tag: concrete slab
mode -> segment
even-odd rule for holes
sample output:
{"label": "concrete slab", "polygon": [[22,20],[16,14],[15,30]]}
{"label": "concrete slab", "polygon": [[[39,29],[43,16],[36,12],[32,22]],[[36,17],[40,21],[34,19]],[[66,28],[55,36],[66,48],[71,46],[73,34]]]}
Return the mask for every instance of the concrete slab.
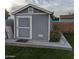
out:
{"label": "concrete slab", "polygon": [[15,42],[18,40],[16,39],[7,39],[5,42],[6,45],[21,46],[26,47],[32,47],[41,48],[45,48],[58,49],[70,50],[71,52],[72,48],[71,46],[63,35],[64,34],[61,34],[61,38],[59,42],[43,42],[32,40],[24,43],[20,42]]}

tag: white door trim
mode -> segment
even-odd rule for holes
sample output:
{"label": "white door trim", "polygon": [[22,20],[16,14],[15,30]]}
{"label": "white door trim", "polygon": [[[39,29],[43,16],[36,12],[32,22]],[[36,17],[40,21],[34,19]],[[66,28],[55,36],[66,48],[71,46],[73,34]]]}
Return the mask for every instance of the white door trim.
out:
{"label": "white door trim", "polygon": [[[32,16],[16,16],[17,24],[17,29],[16,27],[17,31],[17,38],[22,39],[32,39]],[[20,27],[18,25],[18,21],[19,19],[17,18],[28,18],[26,17],[30,18],[30,27]],[[30,37],[19,37],[18,34],[19,36],[18,28],[24,28],[29,29],[30,28]]]}

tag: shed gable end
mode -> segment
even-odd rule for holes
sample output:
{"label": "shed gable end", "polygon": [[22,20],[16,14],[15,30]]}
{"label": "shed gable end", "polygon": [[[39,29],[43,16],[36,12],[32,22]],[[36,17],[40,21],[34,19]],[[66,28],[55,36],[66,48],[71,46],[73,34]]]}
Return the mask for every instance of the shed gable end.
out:
{"label": "shed gable end", "polygon": [[28,13],[28,8],[25,9],[17,13]]}
{"label": "shed gable end", "polygon": [[29,13],[29,8],[33,8],[33,13],[47,13],[43,11],[33,7],[29,6],[29,7],[23,10],[22,10],[19,12],[17,13]]}

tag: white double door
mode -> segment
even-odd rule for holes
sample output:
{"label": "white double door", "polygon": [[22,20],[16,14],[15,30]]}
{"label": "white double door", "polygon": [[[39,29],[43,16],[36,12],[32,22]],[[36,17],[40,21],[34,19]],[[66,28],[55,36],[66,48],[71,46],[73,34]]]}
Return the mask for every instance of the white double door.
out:
{"label": "white double door", "polygon": [[17,22],[16,20],[17,26],[17,38],[22,39],[32,39],[32,16],[17,16],[16,18]]}

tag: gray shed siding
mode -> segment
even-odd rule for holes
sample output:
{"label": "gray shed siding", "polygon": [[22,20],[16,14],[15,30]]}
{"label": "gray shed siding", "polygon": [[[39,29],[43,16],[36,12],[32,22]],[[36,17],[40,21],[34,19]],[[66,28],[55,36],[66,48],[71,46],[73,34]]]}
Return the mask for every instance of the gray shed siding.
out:
{"label": "gray shed siding", "polygon": [[17,13],[28,13],[28,8],[25,9]]}
{"label": "gray shed siding", "polygon": [[34,11],[33,9],[34,13],[46,13],[43,11],[39,10],[35,8],[34,7]]}
{"label": "gray shed siding", "polygon": [[[48,41],[48,15],[33,15],[32,20],[32,34],[33,38],[32,36],[33,40],[45,41]],[[39,34],[43,34],[44,35],[43,38],[38,37]]]}
{"label": "gray shed siding", "polygon": [[[37,15],[38,14],[30,15],[30,16],[32,16],[32,40],[37,40],[37,41],[48,41],[48,14],[39,14]],[[16,16],[15,16],[15,38],[17,38],[17,27],[16,27],[17,21],[16,21]],[[43,37],[38,37],[39,34],[43,34]],[[29,16],[29,14],[28,15],[24,15],[24,16]],[[20,15],[20,16],[23,16],[23,15]],[[19,16],[18,14],[17,16]],[[26,33],[27,36],[27,33]]]}

